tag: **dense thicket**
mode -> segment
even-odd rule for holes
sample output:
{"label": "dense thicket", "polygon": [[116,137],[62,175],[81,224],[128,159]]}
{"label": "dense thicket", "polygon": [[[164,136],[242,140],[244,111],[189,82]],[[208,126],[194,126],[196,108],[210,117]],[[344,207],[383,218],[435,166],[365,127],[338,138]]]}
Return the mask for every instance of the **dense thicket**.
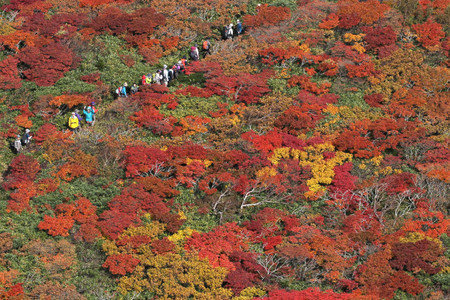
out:
{"label": "dense thicket", "polygon": [[[2,0],[0,20],[0,250],[0,299],[444,299],[450,297],[450,244],[449,231],[450,135],[449,0],[338,1],[306,0],[253,1],[197,0],[66,0]],[[142,76],[175,64],[196,44],[201,46],[206,38],[211,42],[211,53],[197,61],[188,61],[185,72],[166,85],[142,84]],[[69,132],[68,117],[94,101],[98,110],[93,127],[83,122],[78,133]],[[10,144],[27,129],[31,129],[32,142],[16,154]],[[223,25],[243,23],[244,32],[224,41],[222,34]],[[117,87],[137,83],[139,92],[117,98]]]}

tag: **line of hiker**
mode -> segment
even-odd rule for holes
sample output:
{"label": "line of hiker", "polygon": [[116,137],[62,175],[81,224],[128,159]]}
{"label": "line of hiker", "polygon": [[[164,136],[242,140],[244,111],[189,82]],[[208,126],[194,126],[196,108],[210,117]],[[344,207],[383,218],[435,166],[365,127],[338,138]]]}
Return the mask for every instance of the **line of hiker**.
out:
{"label": "line of hiker", "polygon": [[[186,59],[184,56],[183,59],[169,68],[167,65],[164,65],[162,70],[160,69],[153,73],[149,73],[146,75],[142,75],[142,82],[141,80],[142,85],[159,84],[163,85],[168,86],[169,82],[177,78],[179,74],[185,70],[186,63]],[[133,95],[139,89],[135,83],[136,89],[130,91]]]}
{"label": "line of hiker", "polygon": [[[183,55],[183,58],[169,68],[166,64],[160,69],[152,73],[142,75],[141,82],[142,85],[161,84],[167,87],[172,80],[177,78],[180,74],[185,72],[186,66],[188,63],[187,57]],[[189,52],[189,56],[192,61],[198,61],[200,58],[200,53],[204,59],[207,55],[211,55],[211,44],[208,38],[202,42],[201,53],[197,44],[191,47]],[[115,92],[118,97],[128,97],[129,94],[134,94],[139,91],[139,87],[136,83],[129,87],[127,81],[124,84],[116,88]],[[243,30],[243,25],[238,18],[236,25],[236,30],[233,30],[234,25],[232,23],[224,27],[224,39],[232,39],[233,36],[242,34]],[[77,111],[74,111],[69,119],[69,127],[72,131],[77,132],[79,131],[81,120],[82,120]],[[83,111],[86,117],[86,123],[92,126],[95,122],[95,115],[96,111],[93,110],[89,111],[90,107],[89,107]]]}
{"label": "line of hiker", "polygon": [[[184,73],[187,62],[186,56],[185,56],[171,67],[164,65],[162,70],[160,69],[155,72],[142,75],[141,85],[158,84],[168,85],[170,81],[177,78],[180,73]],[[200,60],[200,53],[204,59],[207,55],[211,55],[211,44],[209,39],[205,39],[202,44],[201,53],[197,44],[190,47],[189,56],[192,61],[196,61]],[[234,35],[240,35],[243,31],[243,25],[238,18],[236,26],[236,31],[233,30],[234,25],[232,23],[227,26],[225,26],[223,34],[225,40],[232,39]],[[127,97],[127,82],[124,85],[116,89],[116,94],[120,97]],[[138,87],[135,83],[130,90],[132,94],[137,93]]]}
{"label": "line of hiker", "polygon": [[[10,143],[10,147],[13,152],[17,154],[21,152],[24,148],[30,144],[33,137],[32,136],[29,129],[25,129],[25,133],[21,136],[22,135],[17,135],[15,140]],[[95,102],[91,102],[88,106],[84,106],[83,111],[84,119],[85,123],[89,126],[93,126],[95,122],[95,115],[98,111],[95,105]],[[71,114],[68,120],[67,124],[70,130],[76,133],[80,130],[83,119],[80,115],[78,109],[75,109]]]}
{"label": "line of hiker", "polygon": [[[98,111],[98,110],[95,105],[95,102],[91,102],[91,104],[87,106],[84,106],[83,110],[83,114],[85,118],[85,123],[89,126],[93,126],[95,123],[95,115]],[[77,108],[76,110],[72,112],[70,117],[69,118],[68,122],[68,126],[70,130],[76,133],[80,130],[83,118],[80,116],[79,111]]]}
{"label": "line of hiker", "polygon": [[[142,75],[142,85],[157,84],[161,84],[168,86],[169,82],[177,78],[180,73],[184,73],[188,62],[186,56],[182,56],[184,57],[171,67],[164,65],[162,70],[158,70],[153,73],[149,73],[146,75]],[[16,140],[9,145],[15,153],[18,153],[31,142],[32,137],[30,134],[30,129],[26,129],[23,136],[17,135]],[[80,115],[80,111],[76,108],[71,114],[68,120],[68,126],[71,131],[76,133],[80,131],[81,126],[83,119]],[[96,122],[95,116],[98,110],[95,106],[95,102],[91,102],[90,105],[84,107],[82,112],[84,116],[85,123],[89,126],[93,126]],[[236,25],[236,30],[233,29],[234,25],[231,23],[224,27],[223,38],[225,40],[231,39],[235,36],[242,34],[243,30],[243,26],[238,18]],[[128,97],[128,92],[131,94],[138,92],[139,86],[135,83],[129,88],[126,81],[124,84],[118,87],[115,91],[118,97]],[[208,38],[202,42],[201,53],[203,58],[211,54],[211,44]],[[200,53],[198,45],[196,44],[190,48],[189,55],[192,61],[198,61],[200,58]]]}
{"label": "line of hiker", "polygon": [[242,34],[243,30],[243,26],[240,20],[238,19],[236,24],[236,28],[234,30],[234,26],[233,23],[228,24],[230,25],[224,26],[223,33],[223,39],[226,40],[233,39],[233,37],[237,36]]}
{"label": "line of hiker", "polygon": [[[169,68],[166,64],[160,69],[152,73],[142,75],[141,82],[142,85],[161,84],[167,87],[172,80],[177,78],[180,73],[184,73],[187,63],[187,57],[183,55],[183,58]],[[211,55],[211,44],[208,38],[202,42],[201,53],[197,44],[191,47],[189,51],[189,56],[192,61],[196,61],[200,60],[200,53],[204,59],[207,55]],[[243,26],[240,20],[238,18],[236,25],[236,30],[233,30],[234,25],[232,23],[224,27],[223,36],[225,40],[231,39],[235,36],[242,34],[243,30]],[[129,89],[126,81],[124,84],[116,88],[115,92],[118,97],[128,97],[128,93],[134,94],[138,91],[139,87],[136,83]]]}
{"label": "line of hiker", "polygon": [[[187,62],[187,57],[183,55],[183,58],[169,68],[167,65],[164,65],[162,70],[160,69],[152,73],[142,75],[141,84],[144,85],[157,84],[161,84],[167,87],[170,82],[178,77],[182,73],[184,73],[186,68]],[[196,44],[196,46],[191,47],[190,57],[194,60],[198,60],[199,56],[198,48]],[[135,83],[131,89],[132,95],[138,91],[138,87]],[[205,52],[210,53],[210,44],[208,40],[207,40]],[[203,55],[206,56],[206,54]]]}

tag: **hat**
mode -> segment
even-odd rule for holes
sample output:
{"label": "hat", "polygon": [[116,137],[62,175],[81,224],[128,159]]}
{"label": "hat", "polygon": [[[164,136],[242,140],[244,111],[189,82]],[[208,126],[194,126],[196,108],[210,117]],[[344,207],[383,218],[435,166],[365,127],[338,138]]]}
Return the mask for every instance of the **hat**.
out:
{"label": "hat", "polygon": [[30,132],[30,129],[26,129],[25,132],[28,133]]}
{"label": "hat", "polygon": [[233,24],[232,23],[228,26],[233,27]]}
{"label": "hat", "polygon": [[91,102],[91,105],[95,105],[95,102]]}
{"label": "hat", "polygon": [[125,87],[128,86],[127,82],[125,82],[124,85]]}
{"label": "hat", "polygon": [[239,23],[240,21],[238,18],[237,22]]}
{"label": "hat", "polygon": [[164,65],[164,69],[168,68],[167,67],[167,65]]}
{"label": "hat", "polygon": [[70,113],[73,115],[75,115],[75,112]]}
{"label": "hat", "polygon": [[92,109],[91,108],[89,105],[87,108],[88,111]]}
{"label": "hat", "polygon": [[17,134],[17,138],[20,138],[22,136],[18,135]]}

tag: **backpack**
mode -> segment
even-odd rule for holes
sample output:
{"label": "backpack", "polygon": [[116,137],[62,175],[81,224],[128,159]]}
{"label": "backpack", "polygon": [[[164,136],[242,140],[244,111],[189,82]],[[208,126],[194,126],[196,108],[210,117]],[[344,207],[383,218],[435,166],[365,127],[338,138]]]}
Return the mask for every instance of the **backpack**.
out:
{"label": "backpack", "polygon": [[198,56],[196,51],[191,51],[191,57],[194,61],[198,60]]}
{"label": "backpack", "polygon": [[115,93],[119,95],[120,93],[119,88],[118,87],[115,92],[117,92]]}
{"label": "backpack", "polygon": [[209,48],[209,46],[208,43],[209,45],[208,41],[204,41],[203,44],[203,48],[204,50],[208,50]]}
{"label": "backpack", "polygon": [[121,85],[118,89],[119,93],[123,93],[122,92],[123,87]]}
{"label": "backpack", "polygon": [[95,106],[90,105],[92,106],[90,106],[93,113],[95,114],[99,111],[98,110]]}

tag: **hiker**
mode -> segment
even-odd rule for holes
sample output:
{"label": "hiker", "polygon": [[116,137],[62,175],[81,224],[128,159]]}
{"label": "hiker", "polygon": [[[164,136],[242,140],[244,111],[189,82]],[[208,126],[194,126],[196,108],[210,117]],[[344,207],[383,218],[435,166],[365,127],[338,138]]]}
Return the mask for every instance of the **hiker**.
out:
{"label": "hiker", "polygon": [[124,86],[119,86],[116,90],[116,95],[117,93],[118,97],[127,97],[126,91],[126,87]]}
{"label": "hiker", "polygon": [[86,118],[86,123],[91,126],[93,126],[94,119],[94,115],[95,115],[93,111],[92,111],[90,106],[87,107],[87,109],[85,105],[83,112]]}
{"label": "hiker", "polygon": [[79,114],[79,110],[77,109],[75,109],[75,115],[78,119],[79,120],[79,124],[81,124],[82,118]]}
{"label": "hiker", "polygon": [[157,81],[158,75],[156,70],[153,74],[152,72],[151,79],[152,77],[152,82],[155,83],[159,83]]}
{"label": "hiker", "polygon": [[198,61],[199,59],[199,55],[198,48],[195,46],[193,46],[191,47],[190,56],[193,61]]}
{"label": "hiker", "polygon": [[199,49],[197,44],[195,44],[194,48],[195,46],[195,50],[194,51],[196,52],[196,56],[199,58],[200,57],[199,54]]}
{"label": "hiker", "polygon": [[133,86],[131,88],[131,94],[133,94],[137,93],[138,89],[138,88],[137,84],[133,84]]}
{"label": "hiker", "polygon": [[14,148],[16,153],[19,153],[22,149],[21,136],[19,135],[17,135],[16,140],[14,142]]}
{"label": "hiker", "polygon": [[225,26],[225,38],[226,40],[234,38],[233,37],[233,26],[232,22],[229,26]]}
{"label": "hiker", "polygon": [[173,67],[169,69],[168,70],[168,77],[170,83],[174,78],[174,72]]}
{"label": "hiker", "polygon": [[225,25],[223,29],[223,33],[222,31],[223,35],[222,33],[223,40],[227,40],[228,29],[228,25]]}
{"label": "hiker", "polygon": [[179,74],[180,69],[178,64],[176,64],[172,66],[172,69],[173,79],[176,79],[178,76],[178,72]]}
{"label": "hiker", "polygon": [[127,89],[128,85],[126,81],[123,85],[122,90],[121,92],[123,97],[128,97],[127,94]]}
{"label": "hiker", "polygon": [[242,24],[238,18],[236,26],[236,31],[237,35],[240,35],[241,34],[243,29]]}
{"label": "hiker", "polygon": [[179,68],[178,64],[176,64],[172,66],[172,73],[173,79],[177,79],[179,70]]}
{"label": "hiker", "polygon": [[98,111],[99,110],[95,107],[95,103],[93,100],[88,107],[89,108],[90,108],[94,115],[93,116],[93,124],[95,123],[96,119],[96,114]]}
{"label": "hiker", "polygon": [[79,131],[79,127],[80,123],[78,119],[75,114],[73,111],[69,119],[68,124],[70,130],[74,132],[78,132]]}
{"label": "hiker", "polygon": [[202,48],[203,58],[205,58],[207,54],[211,55],[210,49],[211,45],[208,39],[206,39],[203,43]]}
{"label": "hiker", "polygon": [[144,73],[144,75],[142,75],[142,85],[148,84],[146,83],[147,81],[147,77]]}
{"label": "hiker", "polygon": [[166,86],[167,88],[169,80],[169,76],[167,68],[167,65],[165,65],[163,66],[162,77],[162,81],[165,87]]}
{"label": "hiker", "polygon": [[25,133],[22,137],[21,142],[22,146],[26,146],[31,142],[32,136],[30,134],[30,129],[26,129],[25,132]]}
{"label": "hiker", "polygon": [[161,84],[163,80],[163,77],[162,70],[159,70],[156,72],[155,81],[157,84]]}
{"label": "hiker", "polygon": [[152,82],[153,77],[151,73],[148,73],[146,77],[145,83],[144,84],[150,85]]}
{"label": "hiker", "polygon": [[180,60],[179,64],[180,62],[180,68],[183,73],[185,73],[186,63],[187,65],[187,60],[186,56],[182,56],[184,57]]}

